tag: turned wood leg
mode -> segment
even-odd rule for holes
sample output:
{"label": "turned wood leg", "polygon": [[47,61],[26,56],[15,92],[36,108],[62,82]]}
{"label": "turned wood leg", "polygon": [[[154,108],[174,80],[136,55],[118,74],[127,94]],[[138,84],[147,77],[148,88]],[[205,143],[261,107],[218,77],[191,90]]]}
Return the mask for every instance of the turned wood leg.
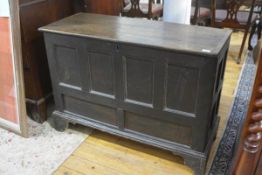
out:
{"label": "turned wood leg", "polygon": [[[262,132],[262,84],[261,86],[262,78],[262,68],[261,66],[262,60],[261,58],[258,64],[259,65],[258,70],[255,81],[253,91],[249,108],[246,120],[244,124],[240,139],[239,138],[240,142],[234,162],[235,162],[232,175],[239,175],[256,174],[257,168],[255,167],[259,166],[259,160],[261,156],[262,144],[261,134]],[[258,174],[262,174],[259,171]]]}
{"label": "turned wood leg", "polygon": [[205,165],[206,163],[204,159],[203,158],[193,157],[188,155],[184,155],[173,152],[174,155],[178,155],[182,157],[184,160],[184,165],[188,166],[189,167],[193,170],[194,174],[195,175],[204,175],[205,171]]}
{"label": "turned wood leg", "polygon": [[60,117],[53,113],[49,120],[49,122],[51,125],[52,126],[58,131],[62,132],[66,130],[68,128],[69,124],[69,122],[67,120]]}

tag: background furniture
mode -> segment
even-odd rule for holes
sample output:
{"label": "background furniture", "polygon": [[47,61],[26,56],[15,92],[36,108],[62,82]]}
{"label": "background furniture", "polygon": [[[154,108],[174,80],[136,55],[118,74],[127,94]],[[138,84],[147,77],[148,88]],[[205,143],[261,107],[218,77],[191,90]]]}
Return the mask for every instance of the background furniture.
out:
{"label": "background furniture", "polygon": [[39,122],[42,122],[46,120],[47,101],[52,97],[52,91],[49,72],[47,61],[45,48],[43,39],[43,35],[37,29],[41,26],[46,25],[57,20],[70,15],[73,14],[73,5],[71,0],[19,0],[20,11],[22,43],[23,64],[24,72],[25,90],[26,96],[27,110],[30,116],[35,120]]}
{"label": "background furniture", "polygon": [[192,0],[191,15],[191,24],[196,25],[196,24],[199,25],[204,26],[208,25],[211,17],[211,12],[210,8],[204,7],[201,2],[201,0]]}
{"label": "background furniture", "polygon": [[144,17],[150,19],[158,19],[163,13],[163,6],[160,1],[161,0],[148,0],[148,3],[140,3],[140,0],[130,0],[128,4],[128,1],[125,1],[124,4],[125,5],[122,11],[122,16],[133,17]]}
{"label": "background furniture", "polygon": [[76,12],[85,11],[93,13],[99,13],[111,15],[120,15],[121,9],[120,4],[123,0],[90,0],[86,1],[82,0],[19,0],[22,37],[22,43],[23,61],[24,73],[25,89],[28,115],[32,117],[35,121],[42,122],[46,120],[47,116],[46,112],[48,100],[52,99],[52,91],[49,72],[42,33],[37,30],[40,26],[43,26],[62,18],[71,15]]}
{"label": "background furniture", "polygon": [[67,120],[96,128],[114,134],[169,150],[184,157],[185,163],[192,168],[198,174],[203,174],[207,157],[217,129],[219,119],[217,115],[224,74],[225,65],[231,32],[227,30],[205,28],[187,25],[176,25],[168,23],[157,23],[149,20],[133,19],[100,15],[80,13],[48,26],[39,29],[44,32],[48,57],[55,97],[56,107],[52,117],[57,121],[57,129],[64,129],[67,125]]}
{"label": "background furniture", "polygon": [[235,159],[235,164],[233,168],[233,175],[261,175],[262,171],[262,136],[261,138],[262,128],[261,124],[262,122],[262,66],[262,57],[261,46],[259,46],[258,63],[257,72],[252,95],[249,106],[249,109],[247,115],[246,120],[244,124],[239,142]]}
{"label": "background furniture", "polygon": [[84,0],[84,4],[85,10],[86,12],[93,13],[109,15],[119,16],[121,12],[123,4],[123,0]]}
{"label": "background furniture", "polygon": [[253,15],[254,4],[255,0],[252,0],[251,4],[250,5],[250,11],[240,11],[240,7],[245,3],[245,0],[226,0],[224,1],[225,5],[224,4],[225,9],[220,9],[216,8],[216,4],[217,4],[216,0],[212,0],[212,11],[211,26],[216,27],[225,27],[235,29],[240,29],[244,30],[244,34],[241,46],[237,60],[237,63],[240,63],[242,54],[245,44],[248,32],[250,28],[251,24],[255,19],[255,15]]}

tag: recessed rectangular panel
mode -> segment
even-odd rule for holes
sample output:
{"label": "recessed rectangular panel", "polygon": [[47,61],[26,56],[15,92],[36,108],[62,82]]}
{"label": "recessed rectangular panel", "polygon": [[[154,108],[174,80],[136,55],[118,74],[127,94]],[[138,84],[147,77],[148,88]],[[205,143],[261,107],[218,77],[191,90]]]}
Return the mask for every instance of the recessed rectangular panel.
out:
{"label": "recessed rectangular panel", "polygon": [[114,89],[114,64],[113,57],[110,55],[103,54],[91,52],[88,55],[89,60],[90,78],[90,87],[91,93],[94,92],[100,92],[94,94],[104,94],[104,96],[110,95],[114,95],[115,94]]}
{"label": "recessed rectangular panel", "polygon": [[63,96],[64,106],[64,110],[72,113],[84,116],[91,119],[109,124],[114,125],[116,125],[116,110],[113,108],[98,104],[97,104],[82,100],[72,97],[67,96]]}
{"label": "recessed rectangular panel", "polygon": [[168,64],[166,70],[166,80],[165,86],[166,90],[165,97],[165,104],[166,110],[171,111],[179,111],[189,113],[195,113],[196,104],[198,88],[199,73],[198,69],[194,68],[177,66],[176,65]]}
{"label": "recessed rectangular panel", "polygon": [[125,96],[125,100],[131,103],[142,104],[146,106],[151,105],[153,102],[153,96],[154,74],[154,65],[153,61],[129,58],[123,58],[124,68],[124,72]]}
{"label": "recessed rectangular panel", "polygon": [[82,89],[79,87],[82,87],[81,82],[80,74],[79,61],[77,55],[77,51],[75,48],[71,48],[63,46],[56,46],[56,54],[57,68],[59,79],[61,82],[62,83],[77,87],[76,89]]}
{"label": "recessed rectangular panel", "polygon": [[125,123],[124,127],[127,129],[141,133],[151,136],[164,139],[170,141],[172,141],[184,144],[190,146],[192,143],[192,134],[191,127],[180,125],[151,118],[128,112],[126,112],[125,115]]}

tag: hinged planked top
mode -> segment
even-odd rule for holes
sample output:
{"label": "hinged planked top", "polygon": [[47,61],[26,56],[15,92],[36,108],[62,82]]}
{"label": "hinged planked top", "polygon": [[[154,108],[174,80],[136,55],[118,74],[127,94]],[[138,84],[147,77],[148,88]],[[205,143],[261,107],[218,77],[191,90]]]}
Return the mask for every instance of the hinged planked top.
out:
{"label": "hinged planked top", "polygon": [[96,38],[117,42],[130,43],[143,45],[151,47],[165,48],[178,51],[196,53],[206,55],[217,55],[229,38],[231,34],[231,30],[225,29],[218,29],[206,27],[178,24],[169,23],[157,21],[152,21],[144,19],[139,19],[92,14],[86,13],[79,13],[72,16],[68,17],[39,29],[40,31],[70,35],[83,37]]}

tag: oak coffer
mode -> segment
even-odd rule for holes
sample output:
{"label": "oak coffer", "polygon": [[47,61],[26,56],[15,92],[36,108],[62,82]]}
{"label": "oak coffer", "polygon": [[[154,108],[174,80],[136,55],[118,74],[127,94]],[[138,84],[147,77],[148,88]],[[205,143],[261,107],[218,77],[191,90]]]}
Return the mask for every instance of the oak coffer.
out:
{"label": "oak coffer", "polygon": [[78,123],[141,142],[169,150],[183,157],[186,164],[192,168],[196,174],[203,174],[208,154],[216,133],[218,122],[218,110],[225,66],[231,31],[227,30],[195,26],[183,25],[152,21],[143,19],[137,19],[99,15],[84,13],[80,13],[40,28],[44,35],[56,106],[53,116],[56,122],[57,129],[64,129],[68,122]]}

